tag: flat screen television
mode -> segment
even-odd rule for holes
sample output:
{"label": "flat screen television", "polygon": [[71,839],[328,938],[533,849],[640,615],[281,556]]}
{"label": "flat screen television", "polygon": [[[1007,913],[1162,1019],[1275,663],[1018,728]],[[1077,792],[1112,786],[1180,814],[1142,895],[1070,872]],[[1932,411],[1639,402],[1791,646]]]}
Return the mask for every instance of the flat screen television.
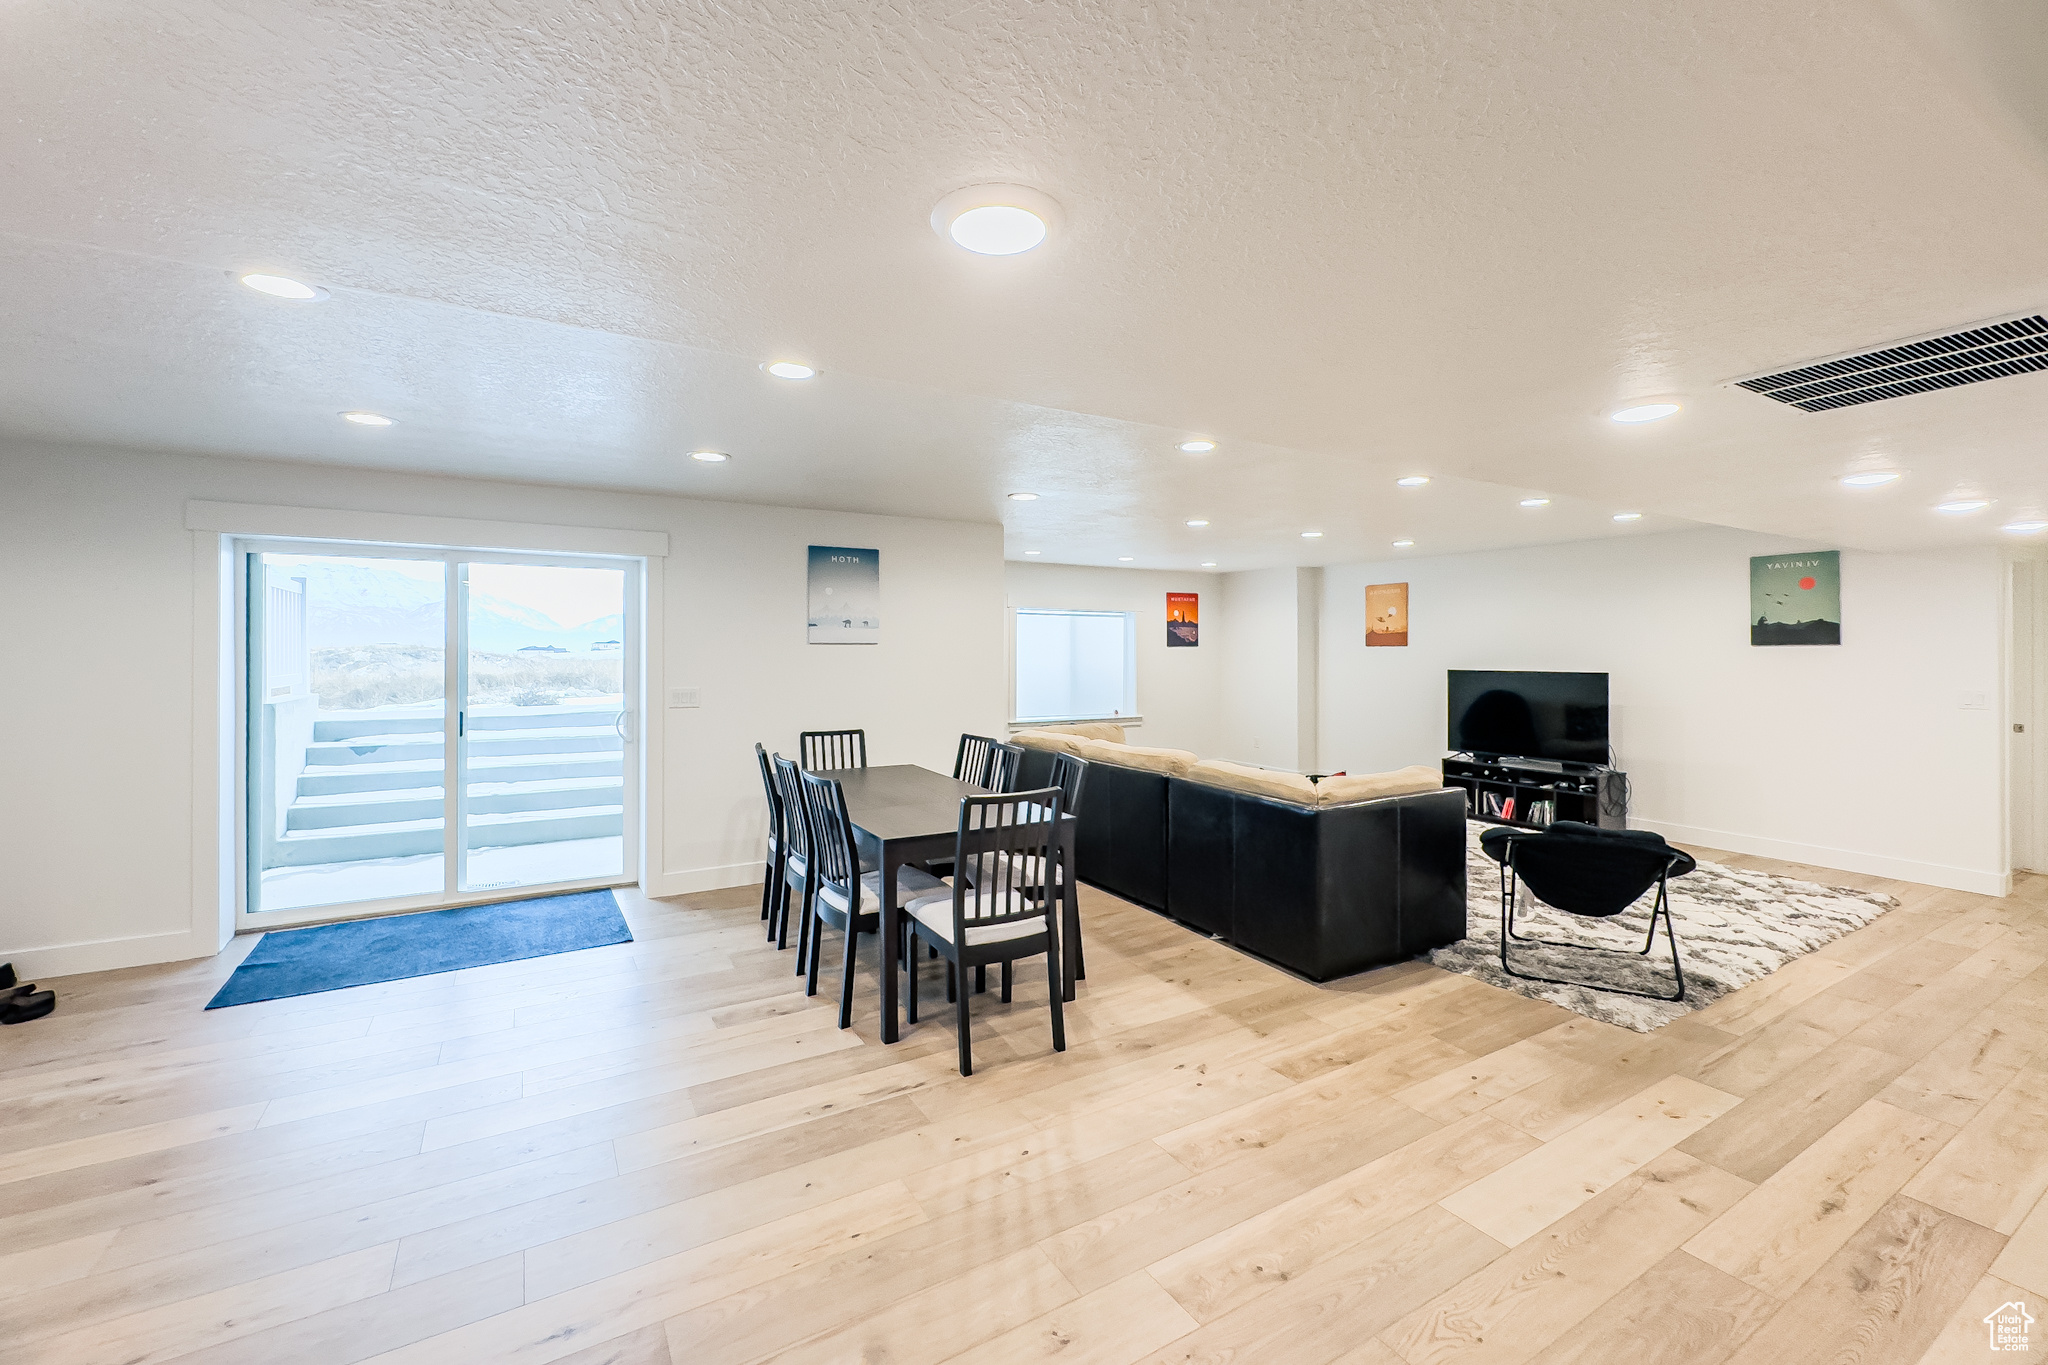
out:
{"label": "flat screen television", "polygon": [[1605,764],[1609,757],[1609,676],[1605,673],[1449,670],[1448,678],[1448,749],[1484,757],[1518,757]]}

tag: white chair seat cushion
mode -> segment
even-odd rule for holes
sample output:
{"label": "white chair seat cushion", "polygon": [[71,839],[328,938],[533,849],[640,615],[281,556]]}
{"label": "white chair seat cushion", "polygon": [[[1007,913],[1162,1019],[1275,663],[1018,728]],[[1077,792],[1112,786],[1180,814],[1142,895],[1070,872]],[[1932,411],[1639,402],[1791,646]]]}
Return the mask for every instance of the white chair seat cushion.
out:
{"label": "white chair seat cushion", "polygon": [[[905,910],[947,942],[953,941],[953,888],[947,887],[907,903]],[[967,943],[973,946],[1031,937],[1046,931],[1046,924],[1042,914],[1038,917],[981,925],[970,923],[967,927]],[[984,896],[978,908],[984,913],[1004,914],[1038,909],[1037,903],[1011,892],[999,900]]]}
{"label": "white chair seat cushion", "polygon": [[[941,892],[950,897],[950,890],[943,881],[915,867],[904,865],[897,872],[898,897],[905,900]],[[863,913],[878,913],[881,906],[882,885],[879,869],[862,872]],[[820,885],[817,898],[843,914],[847,909],[846,897],[831,885]]]}

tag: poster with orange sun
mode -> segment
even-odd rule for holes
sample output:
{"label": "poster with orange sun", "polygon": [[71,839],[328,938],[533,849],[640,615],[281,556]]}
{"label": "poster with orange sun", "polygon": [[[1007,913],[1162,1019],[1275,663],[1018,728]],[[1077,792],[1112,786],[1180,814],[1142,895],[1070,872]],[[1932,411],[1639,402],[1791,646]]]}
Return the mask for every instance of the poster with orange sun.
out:
{"label": "poster with orange sun", "polygon": [[1408,643],[1408,583],[1368,585],[1365,591],[1365,606],[1367,626],[1365,644],[1369,647],[1405,647]]}
{"label": "poster with orange sun", "polygon": [[1168,592],[1167,597],[1167,647],[1197,647],[1199,643],[1199,594]]}
{"label": "poster with orange sun", "polygon": [[1837,645],[1841,643],[1841,588],[1838,550],[1785,555],[1754,557],[1750,560],[1750,630],[1752,646]]}

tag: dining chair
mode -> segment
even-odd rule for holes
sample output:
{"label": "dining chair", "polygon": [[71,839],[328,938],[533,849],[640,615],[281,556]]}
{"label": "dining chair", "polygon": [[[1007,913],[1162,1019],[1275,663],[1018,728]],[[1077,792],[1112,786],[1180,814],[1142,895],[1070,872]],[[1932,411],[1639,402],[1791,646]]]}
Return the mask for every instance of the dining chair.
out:
{"label": "dining chair", "polygon": [[763,745],[757,742],[754,746],[766,797],[769,819],[761,910],[761,919],[768,924],[767,937],[772,940],[776,932],[775,920],[782,901],[781,891],[786,889],[782,866],[786,841],[784,814],[781,797],[770,761]]}
{"label": "dining chair", "polygon": [[1011,743],[998,742],[992,743],[986,780],[980,784],[995,792],[1008,793],[1015,790],[1024,751],[1022,747]]}
{"label": "dining chair", "polygon": [[986,780],[992,751],[997,743],[993,738],[963,733],[960,738],[953,775],[953,779],[985,787],[989,785]]}
{"label": "dining chair", "polygon": [[[955,877],[951,886],[907,899],[905,909],[913,943],[921,937],[947,960],[954,989],[960,1075],[972,1075],[967,968],[1001,964],[1001,1000],[1011,1001],[1013,962],[1039,954],[1046,955],[1054,1050],[1065,1051],[1065,1040],[1057,897],[1044,894],[1055,878],[1052,868],[1062,793],[1055,787],[1026,792],[963,797],[956,836],[954,865],[974,873]],[[918,954],[904,954],[910,969],[907,1003],[908,1020],[917,1021]],[[895,970],[893,958],[885,957],[885,970]]]}
{"label": "dining chair", "polygon": [[864,729],[832,731],[807,731],[800,734],[801,767],[805,772],[811,772],[868,767]]}
{"label": "dining chair", "polygon": [[802,788],[802,774],[795,763],[777,754],[771,756],[784,815],[785,852],[781,873],[784,882],[780,895],[780,911],[769,935],[780,949],[787,947],[792,893],[796,896],[795,907],[799,937],[796,975],[804,974],[812,905],[812,884],[809,867],[812,836]]}
{"label": "dining chair", "polygon": [[[1055,754],[1051,767],[1049,785],[1062,791],[1062,810],[1067,815],[1078,815],[1087,769],[1086,763],[1070,755]],[[1074,956],[1076,980],[1085,979],[1085,963],[1077,914],[1062,920],[1062,937]],[[1067,854],[1056,846],[1053,885],[1056,893],[1064,893],[1069,873]],[[985,990],[985,976],[977,972],[976,991]],[[977,870],[970,864],[969,876]],[[1038,888],[1027,888],[1037,895]]]}
{"label": "dining chair", "polygon": [[[804,772],[799,776],[811,834],[809,932],[799,937],[807,946],[806,995],[816,995],[822,951],[822,929],[828,925],[845,933],[838,1027],[850,1028],[858,935],[879,933],[882,889],[880,870],[862,871],[854,830],[841,784],[835,779]],[[898,870],[898,895],[915,898],[946,891],[943,881],[907,865]],[[894,951],[883,949],[881,969],[892,970]]]}

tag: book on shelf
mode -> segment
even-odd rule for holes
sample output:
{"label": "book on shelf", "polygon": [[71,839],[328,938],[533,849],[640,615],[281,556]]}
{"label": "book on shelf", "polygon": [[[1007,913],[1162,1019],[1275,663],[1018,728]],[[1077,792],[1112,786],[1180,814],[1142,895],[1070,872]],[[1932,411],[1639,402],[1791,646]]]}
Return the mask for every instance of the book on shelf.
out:
{"label": "book on shelf", "polygon": [[1515,817],[1515,812],[1517,808],[1517,799],[1511,796],[1505,799],[1500,810],[1501,818],[1511,820]]}

